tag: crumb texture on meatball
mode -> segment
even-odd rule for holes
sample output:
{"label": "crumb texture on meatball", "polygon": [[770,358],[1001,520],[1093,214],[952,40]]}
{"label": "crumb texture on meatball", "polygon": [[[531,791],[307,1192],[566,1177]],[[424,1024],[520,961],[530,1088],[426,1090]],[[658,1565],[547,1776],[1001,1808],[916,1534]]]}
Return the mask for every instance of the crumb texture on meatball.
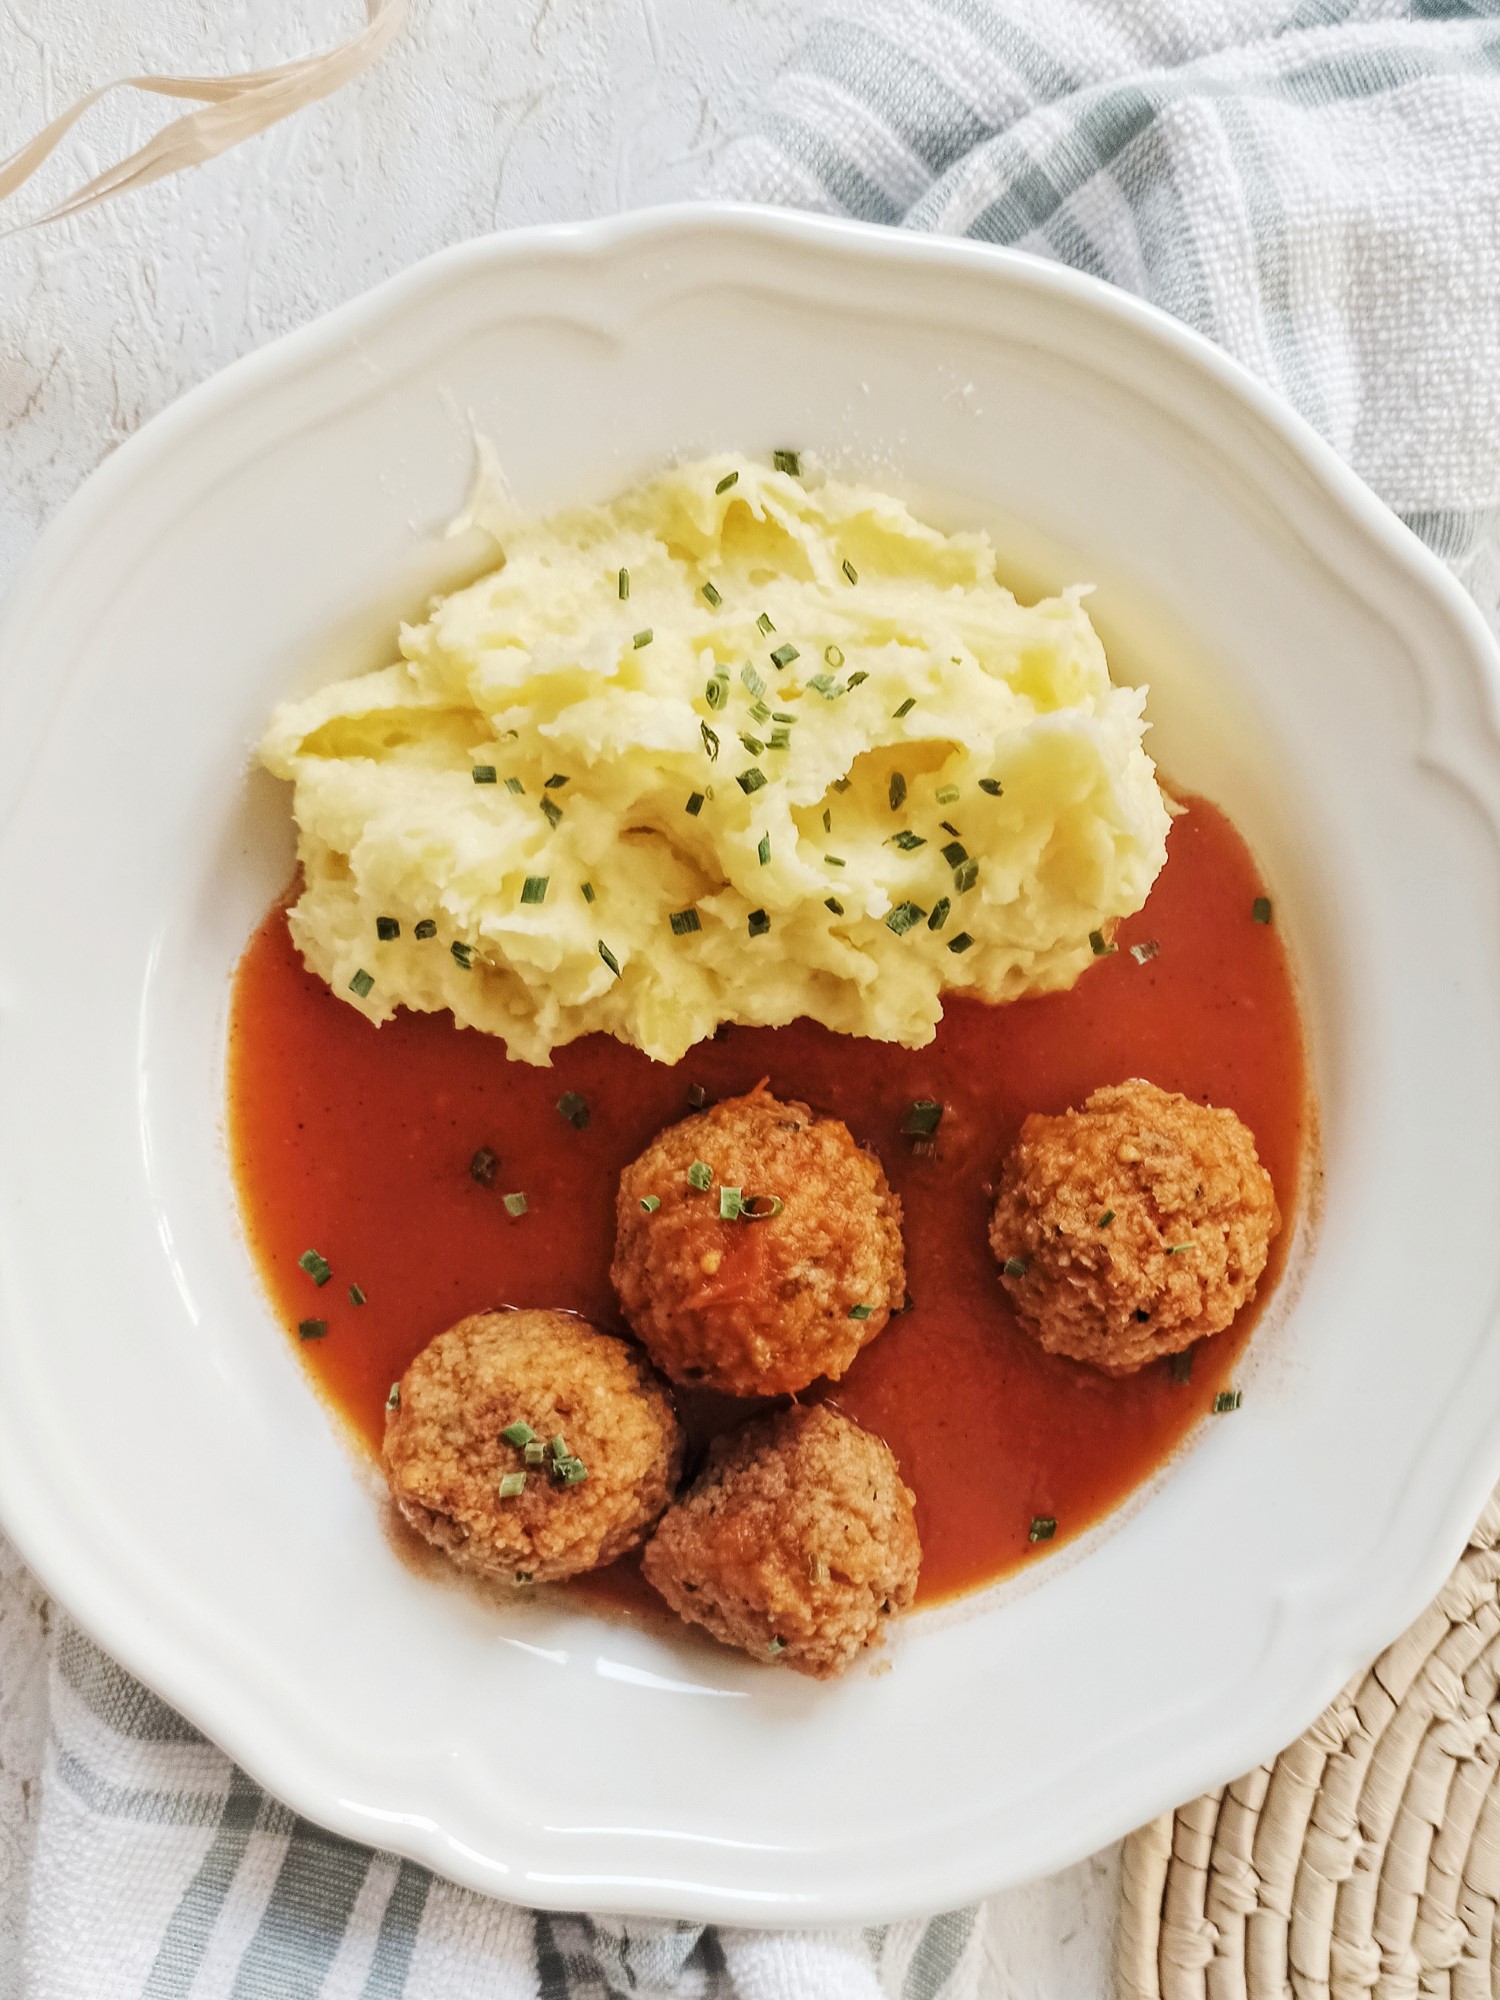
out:
{"label": "crumb texture on meatball", "polygon": [[[900,1205],[876,1156],[858,1145],[842,1121],[815,1115],[804,1103],[779,1101],[763,1087],[746,1096],[726,1100],[665,1130],[621,1176],[612,1276],[624,1313],[660,1368],[673,1379],[743,1396],[795,1392],[822,1375],[838,1379],[904,1300],[905,1281]],[[756,1212],[781,1207],[763,1220],[724,1216],[722,1189],[737,1190]],[[689,1173],[700,1163],[707,1171],[707,1186],[695,1187]]]}
{"label": "crumb texture on meatball", "polygon": [[884,1618],[910,1605],[915,1595],[921,1554],[911,1495],[888,1446],[830,1407],[816,1405],[762,1419],[715,1441],[703,1472],[686,1495],[667,1512],[643,1556],[645,1577],[681,1617],[762,1662],[786,1665],[815,1678],[835,1677],[881,1637]]}
{"label": "crumb texture on meatball", "polygon": [[[682,1436],[670,1395],[639,1352],[574,1315],[552,1310],[480,1312],[436,1337],[409,1365],[387,1415],[382,1458],[393,1499],[413,1528],[460,1564],[510,1582],[555,1581],[601,1566],[639,1543],[670,1500],[681,1470]],[[501,1434],[517,1423],[530,1427],[543,1447],[544,1463],[527,1467],[523,1448]],[[568,1484],[553,1471],[555,1437],[587,1473]],[[501,1482],[525,1472],[523,1489],[502,1498]]]}
{"label": "crumb texture on meatball", "polygon": [[1004,1165],[989,1238],[1018,1318],[1045,1350],[1081,1360],[1113,1376],[1131,1373],[1226,1327],[1256,1288],[1281,1220],[1271,1178],[1259,1161],[1253,1136],[1233,1111],[1205,1106],[1139,1079],[1095,1090],[1080,1110],[1028,1117]]}

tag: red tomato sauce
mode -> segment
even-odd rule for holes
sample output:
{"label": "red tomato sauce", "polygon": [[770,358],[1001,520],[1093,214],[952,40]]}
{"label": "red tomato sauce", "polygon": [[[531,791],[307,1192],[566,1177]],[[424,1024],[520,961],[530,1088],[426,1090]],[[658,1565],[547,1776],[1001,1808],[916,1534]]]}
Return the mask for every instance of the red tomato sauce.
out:
{"label": "red tomato sauce", "polygon": [[[377,1030],[301,965],[278,903],[249,942],[234,979],[229,1044],[229,1143],[247,1237],[273,1307],[318,1388],[372,1453],[379,1450],[388,1387],[425,1343],[461,1316],[492,1305],[568,1307],[609,1326],[620,1322],[608,1276],[617,1175],[662,1127],[685,1115],[694,1086],[711,1099],[748,1090],[766,1076],[775,1092],[837,1115],[878,1152],[902,1200],[911,1310],[892,1320],[838,1384],[813,1389],[890,1443],[916,1496],[923,1557],[920,1598],[928,1603],[991,1581],[1083,1533],[1155,1473],[1214,1404],[1278,1275],[1299,1194],[1312,1120],[1294,981],[1278,931],[1252,914],[1264,886],[1243,840],[1216,807],[1194,799],[1169,834],[1169,858],[1144,910],[1119,929],[1117,950],[1091,967],[1072,991],[999,1006],[951,998],[933,1044],[916,1051],[839,1036],[804,1020],[776,1030],[732,1028],[668,1067],[602,1035],[560,1049],[550,1070],[509,1061],[500,1042],[435,1015],[404,1013]],[[1236,1111],[1253,1132],[1286,1220],[1260,1291],[1229,1330],[1195,1349],[1190,1380],[1175,1381],[1165,1363],[1118,1381],[1039,1350],[1010,1314],[985,1233],[997,1166],[1026,1113],[1076,1106],[1096,1086],[1134,1076]],[[683,1398],[690,1429],[700,1436],[740,1421],[752,1406],[693,1394]],[[917,1098],[945,1105],[935,1147],[922,1150],[901,1129]],[[626,1604],[645,1590],[623,1564],[586,1586]],[[469,1162],[485,1146],[501,1163],[492,1188],[473,1179]],[[578,1130],[556,1108],[565,1091],[586,1099],[590,1122]],[[329,1260],[333,1276],[319,1288],[297,1262],[311,1248]],[[1053,1542],[1029,1542],[1034,1517],[1057,1520]],[[326,1338],[298,1340],[303,1318],[327,1320]],[[1141,964],[1128,948],[1151,939],[1160,951]],[[504,1194],[525,1193],[525,1214],[507,1214]]]}

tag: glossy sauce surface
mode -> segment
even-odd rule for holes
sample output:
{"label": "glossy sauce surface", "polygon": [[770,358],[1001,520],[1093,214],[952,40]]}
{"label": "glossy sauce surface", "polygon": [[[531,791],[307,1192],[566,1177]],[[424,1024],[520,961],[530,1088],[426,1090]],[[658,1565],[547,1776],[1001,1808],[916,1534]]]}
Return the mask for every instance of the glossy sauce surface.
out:
{"label": "glossy sauce surface", "polygon": [[[440,1016],[404,1014],[377,1030],[300,965],[279,904],[252,938],[235,976],[229,1048],[229,1139],[247,1237],[275,1311],[295,1342],[301,1319],[327,1320],[327,1336],[298,1343],[318,1387],[371,1449],[379,1451],[387,1389],[425,1342],[463,1315],[496,1304],[570,1307],[608,1326],[619,1322],[608,1274],[617,1174],[660,1129],[686,1114],[690,1087],[717,1099],[758,1083],[839,1116],[878,1153],[903,1201],[911,1310],[892,1321],[827,1395],[892,1446],[917,1497],[924,1602],[983,1584],[1081,1534],[1157,1470],[1214,1403],[1277,1276],[1295,1210],[1309,1119],[1300,1023],[1291,973],[1276,928],[1252,915],[1264,887],[1243,841],[1218,809],[1195,799],[1171,829],[1168,861],[1144,910],[1120,928],[1117,951],[1093,965],[1072,991],[999,1007],[951,999],[934,1043],[919,1052],[840,1037],[806,1021],[775,1030],[731,1029],[669,1068],[602,1036],[560,1050],[550,1071],[508,1061],[501,1044]],[[1076,1106],[1095,1086],[1133,1076],[1236,1111],[1249,1126],[1276,1188],[1285,1223],[1258,1296],[1225,1334],[1199,1345],[1186,1383],[1161,1364],[1119,1381],[1039,1351],[1011,1317],[985,1237],[995,1172],[1025,1113]],[[935,1147],[919,1150],[900,1128],[915,1098],[946,1106]],[[692,1396],[684,1412],[699,1435],[741,1420],[751,1406]],[[611,1574],[586,1586],[628,1604],[644,1586]],[[590,1123],[579,1131],[555,1108],[568,1090],[587,1100]],[[469,1161],[484,1146],[500,1158],[493,1188],[473,1179]],[[328,1259],[333,1276],[319,1288],[296,1261],[309,1248]],[[1056,1540],[1033,1547],[1030,1522],[1055,1517]],[[1128,947],[1150,940],[1160,951],[1141,964]],[[525,1214],[507,1214],[505,1193],[525,1193]]]}

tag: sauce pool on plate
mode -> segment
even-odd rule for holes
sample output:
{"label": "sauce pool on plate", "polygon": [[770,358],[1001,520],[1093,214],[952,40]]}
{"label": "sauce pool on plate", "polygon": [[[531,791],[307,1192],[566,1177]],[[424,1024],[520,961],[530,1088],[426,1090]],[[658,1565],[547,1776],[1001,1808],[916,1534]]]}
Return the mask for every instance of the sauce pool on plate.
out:
{"label": "sauce pool on plate", "polygon": [[[229,1037],[229,1143],[244,1225],[265,1289],[320,1390],[368,1448],[378,1453],[388,1387],[429,1339],[466,1314],[493,1305],[569,1307],[608,1327],[620,1323],[608,1276],[620,1169],[697,1100],[741,1093],[767,1077],[774,1092],[836,1115],[879,1154],[902,1201],[911,1309],[893,1320],[838,1383],[815,1390],[891,1445],[915,1494],[923,1554],[920,1601],[932,1602],[993,1580],[1086,1531],[1161,1467],[1228,1384],[1257,1312],[1274,1288],[1294,1223],[1310,1117],[1294,980],[1252,857],[1224,814],[1195,798],[1171,827],[1167,862],[1144,908],[1072,990],[1000,1006],[950,999],[934,1042],[921,1051],[843,1037],[804,1020],[779,1029],[728,1029],[672,1067],[600,1035],[561,1049],[551,1070],[509,1061],[501,1043],[440,1016],[404,1013],[377,1029],[300,964],[279,903],[252,937],[234,978]],[[1251,1130],[1282,1207],[1283,1227],[1255,1298],[1225,1333],[1196,1347],[1188,1380],[1164,1362],[1120,1380],[1041,1352],[1013,1320],[985,1237],[995,1173],[1025,1114],[1077,1106],[1096,1086],[1134,1076],[1235,1111]],[[699,1437],[759,1407],[686,1394],[683,1414]],[[629,1603],[643,1587],[611,1572],[569,1586]],[[919,1099],[945,1107],[933,1139],[903,1131]],[[298,1261],[311,1249],[330,1267],[322,1286]],[[1051,1520],[1056,1536],[1034,1543],[1032,1522]]]}

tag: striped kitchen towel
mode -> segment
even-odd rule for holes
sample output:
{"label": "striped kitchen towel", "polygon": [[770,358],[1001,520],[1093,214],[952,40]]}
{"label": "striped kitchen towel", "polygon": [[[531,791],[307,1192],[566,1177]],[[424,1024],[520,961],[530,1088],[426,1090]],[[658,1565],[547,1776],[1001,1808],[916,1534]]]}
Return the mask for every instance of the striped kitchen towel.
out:
{"label": "striped kitchen towel", "polygon": [[[1287,395],[1389,503],[1461,573],[1492,618],[1500,612],[1500,0],[896,0],[843,0],[812,28],[757,125],[725,155],[710,191],[974,236],[1064,260],[1151,298],[1210,335]],[[65,1622],[52,1638],[49,1735],[19,2000],[686,2000],[994,2000],[1014,1989],[991,1960],[972,1911],[872,1932],[801,1937],[539,1915],[461,1892],[408,1863],[327,1836],[277,1805]]]}
{"label": "striped kitchen towel", "polygon": [[1385,501],[1460,574],[1493,622],[1500,622],[1500,0],[837,0],[810,28],[752,131],[726,151],[709,191],[1007,245],[1070,264],[1146,297],[1209,336],[1286,396]]}

